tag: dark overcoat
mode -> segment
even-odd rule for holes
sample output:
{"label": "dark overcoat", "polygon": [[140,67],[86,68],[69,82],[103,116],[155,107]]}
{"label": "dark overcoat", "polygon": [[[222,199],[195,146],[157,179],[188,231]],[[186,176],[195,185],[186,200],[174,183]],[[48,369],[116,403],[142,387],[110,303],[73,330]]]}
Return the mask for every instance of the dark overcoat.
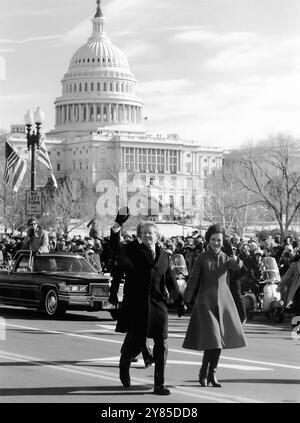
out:
{"label": "dark overcoat", "polygon": [[[116,332],[132,332],[138,335],[150,338],[168,338],[168,313],[166,301],[170,293],[174,301],[183,301],[173,272],[170,267],[170,259],[168,254],[156,244],[156,255],[155,259],[152,258],[151,251],[148,249],[136,239],[128,244],[121,246],[118,253],[120,266],[122,266],[125,276],[122,305],[116,327]],[[120,233],[115,233],[111,232],[111,246],[114,251],[117,251],[120,238]]]}
{"label": "dark overcoat", "polygon": [[222,251],[216,254],[209,248],[207,251],[199,255],[195,263],[184,294],[184,301],[190,304],[196,292],[196,297],[187,331],[183,345],[184,348],[196,350],[205,350],[217,348],[237,348],[246,346],[246,341],[234,301],[227,283],[227,273],[228,269],[237,270],[242,267],[242,261],[238,260],[237,262],[230,258]]}

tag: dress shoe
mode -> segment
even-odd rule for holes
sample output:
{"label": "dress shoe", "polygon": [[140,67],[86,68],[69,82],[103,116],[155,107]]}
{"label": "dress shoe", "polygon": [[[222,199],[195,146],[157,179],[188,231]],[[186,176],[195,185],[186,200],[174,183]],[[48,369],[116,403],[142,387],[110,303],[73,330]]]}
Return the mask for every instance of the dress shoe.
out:
{"label": "dress shoe", "polygon": [[131,383],[129,371],[129,366],[127,365],[120,365],[119,372],[119,374],[120,380],[124,387],[130,387]]}
{"label": "dress shoe", "polygon": [[201,375],[201,372],[199,375],[199,382],[202,387],[206,387],[208,386],[207,381],[207,377],[205,375]]}
{"label": "dress shoe", "polygon": [[206,387],[207,387],[208,368],[208,363],[205,361],[204,361],[199,373],[199,382],[201,386]]}
{"label": "dress shoe", "polygon": [[218,381],[216,377],[216,373],[214,372],[208,375],[207,381],[207,385],[211,384],[214,387],[222,387],[222,386]]}
{"label": "dress shoe", "polygon": [[164,385],[159,385],[154,387],[154,394],[159,395],[170,395],[171,391]]}
{"label": "dress shoe", "polygon": [[154,364],[154,358],[150,356],[149,357],[144,359],[144,363],[146,368],[151,367],[149,366],[153,366],[151,365]]}

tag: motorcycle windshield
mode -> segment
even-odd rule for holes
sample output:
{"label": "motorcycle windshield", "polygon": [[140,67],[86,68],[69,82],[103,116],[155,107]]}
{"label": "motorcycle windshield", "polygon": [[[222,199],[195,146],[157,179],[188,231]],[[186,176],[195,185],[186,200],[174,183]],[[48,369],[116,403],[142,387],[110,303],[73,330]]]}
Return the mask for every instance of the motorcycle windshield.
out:
{"label": "motorcycle windshield", "polygon": [[186,263],[184,257],[180,254],[174,254],[171,259],[171,268],[174,270],[176,275],[181,274],[184,276],[187,276],[188,274]]}
{"label": "motorcycle windshield", "polygon": [[263,261],[265,267],[264,274],[264,279],[274,279],[278,281],[280,281],[280,275],[277,263],[274,257],[265,257],[264,256]]}

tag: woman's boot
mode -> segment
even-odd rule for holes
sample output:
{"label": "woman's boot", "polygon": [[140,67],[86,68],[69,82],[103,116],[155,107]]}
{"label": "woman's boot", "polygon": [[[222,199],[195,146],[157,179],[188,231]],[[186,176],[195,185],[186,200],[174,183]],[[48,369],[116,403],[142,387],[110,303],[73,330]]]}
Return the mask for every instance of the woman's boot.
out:
{"label": "woman's boot", "polygon": [[211,351],[210,365],[207,379],[207,383],[208,385],[211,383],[213,387],[220,387],[222,386],[218,381],[216,377],[216,372],[219,360],[220,355],[221,353],[221,349],[214,349],[209,351]]}
{"label": "woman's boot", "polygon": [[210,359],[210,350],[205,350],[203,355],[202,364],[199,374],[199,382],[201,386],[206,387],[207,385],[208,370]]}

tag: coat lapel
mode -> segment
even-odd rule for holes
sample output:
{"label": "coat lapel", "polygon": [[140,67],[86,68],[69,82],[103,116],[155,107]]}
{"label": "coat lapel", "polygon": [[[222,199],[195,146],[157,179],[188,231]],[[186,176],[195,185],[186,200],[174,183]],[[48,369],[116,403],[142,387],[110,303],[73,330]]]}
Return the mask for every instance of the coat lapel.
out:
{"label": "coat lapel", "polygon": [[160,254],[160,249],[158,245],[156,243],[155,247],[155,251],[156,253],[155,258],[154,260],[151,252],[144,244],[140,244],[140,249],[149,262],[152,264],[156,263],[158,261]]}

